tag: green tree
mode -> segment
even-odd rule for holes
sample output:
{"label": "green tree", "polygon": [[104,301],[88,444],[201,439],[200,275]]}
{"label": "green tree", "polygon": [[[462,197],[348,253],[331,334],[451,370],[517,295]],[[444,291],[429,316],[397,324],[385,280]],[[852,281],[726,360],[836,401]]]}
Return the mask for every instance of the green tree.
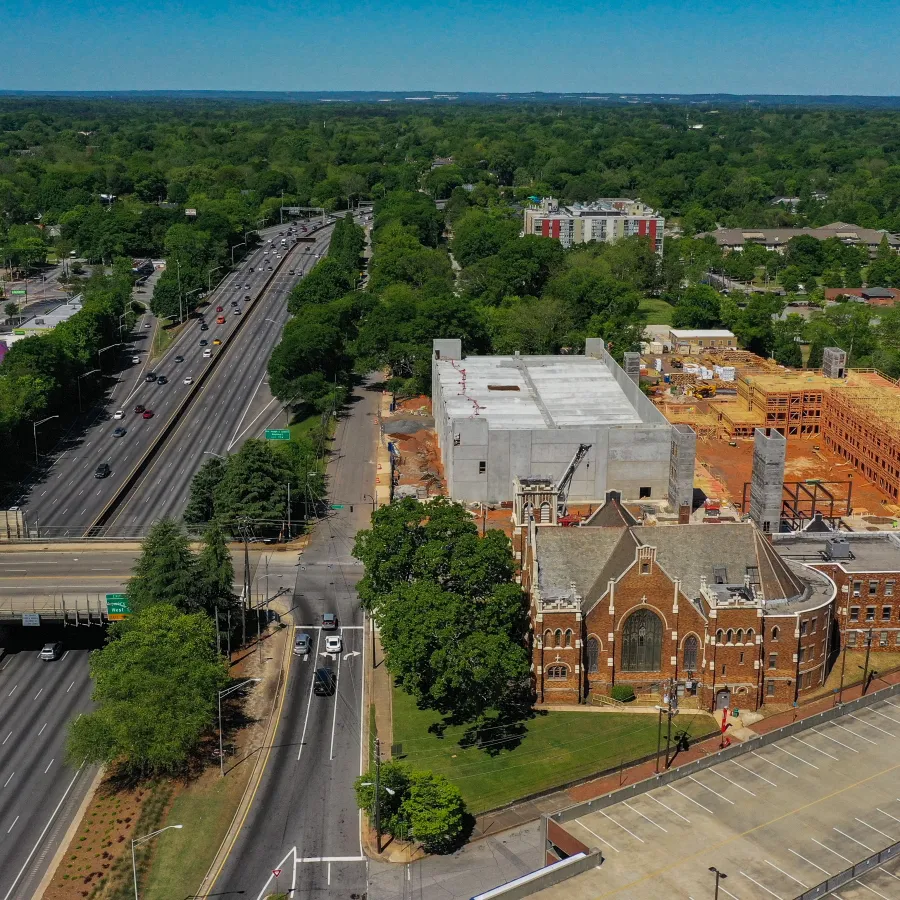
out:
{"label": "green tree", "polygon": [[113,764],[129,775],[145,778],[157,775],[170,775],[184,770],[205,733],[212,727],[215,717],[217,692],[229,682],[225,662],[215,654],[213,623],[204,614],[185,614],[173,605],[162,603],[144,608],[114,633],[108,645],[91,655],[90,672],[94,686],[93,699],[98,707],[70,724],[67,755],[72,764]]}
{"label": "green tree", "polygon": [[712,328],[721,325],[720,296],[710,285],[698,284],[686,288],[679,300],[673,314],[672,323],[675,328],[702,329]]}
{"label": "green tree", "polygon": [[409,823],[413,837],[428,852],[449,852],[458,843],[465,826],[466,807],[459,789],[443,775],[427,772],[413,772],[410,777],[409,791],[402,805],[401,814]]}
{"label": "green tree", "polygon": [[[379,823],[382,831],[396,836],[402,833],[406,824],[401,815],[401,807],[409,792],[410,782],[410,773],[407,765],[395,760],[388,760],[380,764],[379,787],[380,800]],[[355,780],[354,787],[358,807],[366,812],[373,827],[376,819],[375,787],[376,775],[375,768],[371,768]]]}
{"label": "green tree", "polygon": [[215,507],[217,519],[233,534],[242,518],[247,518],[265,528],[267,523],[270,530],[278,528],[279,524],[286,519],[287,485],[293,474],[289,465],[283,457],[275,453],[264,440],[250,439],[244,443],[239,452],[229,457],[223,477],[215,488]]}
{"label": "green tree", "polygon": [[196,580],[196,560],[190,548],[187,536],[179,524],[169,519],[163,519],[153,525],[142,543],[142,550],[127,586],[127,594],[130,600],[132,610],[138,612],[159,604],[172,605],[184,611],[197,609],[202,603]]}
{"label": "green tree", "polygon": [[225,534],[218,522],[212,521],[205,530],[203,536],[203,547],[197,559],[196,566],[197,590],[205,609],[209,612],[219,609],[224,609],[233,604],[234,567],[231,554],[227,544]]}
{"label": "green tree", "polygon": [[226,460],[212,455],[197,471],[191,480],[189,498],[183,517],[186,524],[191,525],[201,525],[212,521],[215,515],[214,499],[216,487],[223,477],[226,466]]}
{"label": "green tree", "polygon": [[505,246],[518,238],[521,223],[505,216],[493,215],[479,209],[470,209],[454,223],[451,247],[454,256],[461,266],[467,266],[479,260],[496,254]]}

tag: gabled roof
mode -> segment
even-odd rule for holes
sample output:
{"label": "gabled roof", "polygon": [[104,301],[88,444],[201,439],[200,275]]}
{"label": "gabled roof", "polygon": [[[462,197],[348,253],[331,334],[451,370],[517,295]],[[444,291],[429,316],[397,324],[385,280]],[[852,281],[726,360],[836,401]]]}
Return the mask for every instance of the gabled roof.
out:
{"label": "gabled roof", "polygon": [[570,596],[573,581],[578,594],[584,597],[600,575],[619,539],[629,530],[623,526],[618,528],[547,527],[535,529],[535,553],[538,568],[537,583],[543,599]]}
{"label": "gabled roof", "polygon": [[618,492],[609,491],[605,502],[586,519],[582,522],[582,527],[609,527],[636,526],[640,524],[629,511],[621,504]]}

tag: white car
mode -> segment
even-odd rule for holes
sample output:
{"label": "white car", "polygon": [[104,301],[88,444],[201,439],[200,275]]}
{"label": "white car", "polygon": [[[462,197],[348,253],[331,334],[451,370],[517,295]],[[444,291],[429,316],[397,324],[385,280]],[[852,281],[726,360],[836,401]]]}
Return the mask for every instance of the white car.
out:
{"label": "white car", "polygon": [[120,409],[121,410],[116,410],[113,416],[114,420],[120,420],[124,418],[124,411]]}
{"label": "white car", "polygon": [[192,376],[188,376],[183,379],[183,384],[187,385],[191,385],[193,382]]}
{"label": "white car", "polygon": [[140,359],[139,357],[135,355],[136,356],[132,356],[132,360],[131,360],[133,364],[138,364],[140,363]]}
{"label": "white car", "polygon": [[207,348],[203,350],[203,358],[208,359],[206,358],[211,358],[212,352],[210,348]]}
{"label": "white car", "polygon": [[143,326],[145,330],[146,329],[150,329],[151,327],[151,323],[149,322],[145,322]]}
{"label": "white car", "polygon": [[342,638],[338,635],[328,635],[325,640],[325,652],[334,654],[342,652]]}

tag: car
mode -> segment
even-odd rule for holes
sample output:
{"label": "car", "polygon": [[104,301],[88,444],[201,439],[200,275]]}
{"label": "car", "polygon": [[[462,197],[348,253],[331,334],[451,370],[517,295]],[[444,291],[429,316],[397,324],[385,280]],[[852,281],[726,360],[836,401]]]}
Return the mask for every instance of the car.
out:
{"label": "car", "polygon": [[[249,272],[252,273],[254,272],[254,268],[253,267],[249,267]],[[240,285],[236,286],[236,289],[239,289]]]}
{"label": "car", "polygon": [[296,655],[300,656],[305,655],[311,652],[311,644],[312,644],[310,635],[306,633],[301,633],[295,637],[293,652]]}
{"label": "car", "polygon": [[116,410],[113,416],[114,420],[121,420],[124,416],[124,411],[120,409],[121,410]]}
{"label": "car", "polygon": [[325,640],[325,652],[328,653],[339,654],[342,650],[342,639],[340,635],[328,635]]}
{"label": "car", "polygon": [[168,383],[168,379],[165,375],[160,375],[157,379],[157,384],[162,385],[166,384]]}
{"label": "car", "polygon": [[324,612],[322,616],[321,626],[323,630],[334,630],[338,627],[338,622],[336,614],[331,612]]}
{"label": "car", "polygon": [[280,236],[282,236],[286,233],[283,231],[279,231],[278,234]]}
{"label": "car", "polygon": [[251,287],[250,283],[247,283],[244,285],[245,289],[249,290]]}
{"label": "car", "polygon": [[211,349],[208,348],[203,350],[203,358],[211,358],[212,353]]}
{"label": "car", "polygon": [[225,324],[225,320],[224,315],[219,315],[218,317],[217,315],[216,323],[219,324]]}
{"label": "car", "polygon": [[246,296],[245,294],[244,300],[249,302],[252,300],[251,295],[247,294]]}
{"label": "car", "polygon": [[268,239],[268,243],[272,243],[274,239],[270,238]]}
{"label": "car", "polygon": [[200,331],[205,331],[209,329],[209,327],[207,323],[206,322],[202,322],[200,326]]}
{"label": "car", "polygon": [[133,410],[135,414],[140,414],[144,412],[146,408],[146,407],[140,404],[139,404],[135,406]]}
{"label": "car", "polygon": [[112,434],[113,438],[119,438],[124,437],[127,432],[125,428],[121,427],[117,427]]}
{"label": "car", "polygon": [[234,315],[240,315],[241,311],[240,308],[235,307],[232,311]]}
{"label": "car", "polygon": [[267,250],[265,250],[263,251],[264,255],[268,255],[269,251]]}
{"label": "car", "polygon": [[139,364],[140,360],[139,356],[135,355],[134,355],[131,360],[133,364]]}
{"label": "car", "polygon": [[324,666],[316,669],[314,680],[314,693],[319,696],[329,696],[333,694],[335,690],[335,678],[333,669]]}
{"label": "car", "polygon": [[149,383],[155,382],[157,379],[157,375],[152,372],[148,372],[144,380]]}
{"label": "car", "polygon": [[154,414],[152,410],[148,409],[144,411],[142,415],[143,419],[148,420],[152,418],[153,418]]}
{"label": "car", "polygon": [[174,361],[176,363],[181,363],[185,360],[184,359],[183,355],[179,355],[175,356]]}
{"label": "car", "polygon": [[295,274],[295,270],[293,269],[289,269],[289,273],[290,275],[294,275]]}
{"label": "car", "polygon": [[199,346],[204,347],[208,345],[208,340],[206,339],[200,339],[199,344]]}
{"label": "car", "polygon": [[220,313],[224,311],[223,310],[224,308],[220,305],[216,307],[216,312]]}
{"label": "car", "polygon": [[151,327],[151,323],[149,322],[145,322],[143,326],[144,329],[150,329]]}
{"label": "car", "polygon": [[234,299],[231,300],[231,305],[232,307],[236,307],[238,304],[238,300]]}
{"label": "car", "polygon": [[108,477],[111,473],[111,469],[108,463],[101,463],[95,470],[94,477],[97,479],[102,479]]}
{"label": "car", "polygon": [[63,646],[62,642],[56,641],[57,642],[46,643],[41,650],[39,655],[41,660],[50,661],[58,659],[62,654],[63,650]]}
{"label": "car", "polygon": [[213,341],[213,345],[216,346],[221,345],[221,341],[219,338],[215,338]]}
{"label": "car", "polygon": [[190,385],[194,382],[191,376],[188,376],[184,378],[183,383],[186,385]]}

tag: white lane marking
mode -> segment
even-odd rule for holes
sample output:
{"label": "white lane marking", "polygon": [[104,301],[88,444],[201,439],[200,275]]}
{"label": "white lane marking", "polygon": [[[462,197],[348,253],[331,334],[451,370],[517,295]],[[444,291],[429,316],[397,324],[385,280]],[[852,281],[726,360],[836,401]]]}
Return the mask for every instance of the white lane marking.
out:
{"label": "white lane marking", "polygon": [[33,700],[37,700],[40,695],[43,691],[43,688],[40,688],[38,692],[33,699]]}
{"label": "white lane marking", "polygon": [[12,689],[7,696],[10,697],[14,692],[17,688],[18,686],[16,683]]}
{"label": "white lane marking", "polygon": [[832,721],[831,725],[835,727],[839,728],[847,732],[852,735],[858,739],[876,746],[877,742],[868,738],[862,736],[854,732],[845,726]]}
{"label": "white lane marking", "polygon": [[688,779],[713,794],[718,798],[726,801],[731,805],[735,805],[734,801],[733,801],[694,778],[695,777],[689,774]]}
{"label": "white lane marking", "polygon": [[690,824],[690,820],[659,800],[651,794],[645,795],[650,799],[656,802],[663,807],[676,816],[689,824]]}
{"label": "white lane marking", "polygon": [[38,733],[38,736],[40,736],[46,728],[48,723],[45,722],[44,724]]}
{"label": "white lane marking", "polygon": [[891,900],[886,895],[882,894],[860,880],[856,878],[855,884],[868,890],[872,893],[879,897],[883,900]]}
{"label": "white lane marking", "polygon": [[13,772],[12,772],[7,779],[3,786],[5,788],[9,783],[12,779],[15,773]]}
{"label": "white lane marking", "polygon": [[853,865],[853,861],[844,856],[821,842],[814,838],[811,838],[812,841],[824,849],[833,854],[837,856],[842,860],[852,866]]}
{"label": "white lane marking", "polygon": [[6,745],[5,744],[11,736],[13,732],[11,731],[10,731],[6,738],[3,740],[2,745]]}
{"label": "white lane marking", "polygon": [[619,850],[587,826],[580,820],[576,819],[576,823],[586,830],[594,837],[609,848],[618,853]]}
{"label": "white lane marking", "polygon": [[55,760],[53,757],[44,772],[45,775],[49,770]]}
{"label": "white lane marking", "polygon": [[777,787],[777,784],[774,783],[762,776],[745,766],[739,763],[734,760],[731,761],[737,766],[750,774],[751,774],[773,787]]}
{"label": "white lane marking", "polygon": [[17,815],[7,832],[8,835],[12,830],[20,817],[20,816]]}
{"label": "white lane marking", "polygon": [[751,796],[756,797],[755,793],[743,787],[735,781],[720,773],[714,768],[707,769],[707,771],[718,776],[733,786],[747,793]]}
{"label": "white lane marking", "polygon": [[845,838],[857,844],[867,850],[871,853],[875,853],[874,849],[869,847],[868,846],[847,834],[836,827],[833,827],[833,831],[834,830]]}
{"label": "white lane marking", "polygon": [[900,823],[900,819],[888,813],[882,809],[876,806],[877,811],[881,812],[882,814],[895,821]]}
{"label": "white lane marking", "polygon": [[803,763],[804,764],[817,770],[819,769],[819,767],[794,754],[782,747],[777,744],[772,744],[772,748],[779,750]]}
{"label": "white lane marking", "polygon": [[[334,743],[336,727],[336,722],[339,694],[339,687],[341,668],[341,661],[340,654],[336,654],[337,666],[337,673],[334,696],[335,698],[332,731],[331,736],[330,759],[334,760]],[[341,638],[343,637],[341,630]]]}
{"label": "white lane marking", "polygon": [[794,740],[798,741],[811,749],[824,755],[833,760],[837,761],[840,759],[834,756],[795,736],[792,736]]}
{"label": "white lane marking", "polygon": [[894,841],[894,837],[878,829],[871,825],[867,822],[857,817],[854,817],[856,821],[857,821],[879,834],[889,839],[893,843]]}
{"label": "white lane marking", "polygon": [[859,751],[851,746],[844,743],[817,729],[813,728],[811,731],[851,751],[851,752],[858,753]]}
{"label": "white lane marking", "polygon": [[740,874],[761,889],[771,896],[776,898],[776,900],[782,900],[782,898],[744,872],[740,870]]}
{"label": "white lane marking", "polygon": [[751,751],[751,753],[762,761],[784,772],[792,777],[799,778],[799,776],[792,772],[784,768],[762,756],[761,756],[755,751]]}
{"label": "white lane marking", "polygon": [[852,714],[849,714],[849,717],[869,726],[880,732],[889,736],[895,737],[895,734],[884,729],[874,725]]}
{"label": "white lane marking", "polygon": [[888,875],[896,880],[900,881],[900,877],[890,872],[882,867],[878,867],[880,871],[884,872],[883,873]]}
{"label": "white lane marking", "polygon": [[831,874],[825,869],[796,852],[795,850],[788,848],[790,852],[811,866],[824,873],[829,878]]}
{"label": "white lane marking", "polygon": [[667,829],[660,825],[650,818],[642,813],[638,810],[631,806],[627,801],[623,801],[623,805],[659,829],[666,833],[668,833]]}
{"label": "white lane marking", "polygon": [[773,863],[768,860],[764,860],[764,862],[774,869],[795,882],[804,888],[808,887],[807,885],[798,879],[781,869]]}
{"label": "white lane marking", "polygon": [[[305,738],[312,701],[315,682],[315,671],[312,676],[309,693],[307,700],[307,709],[304,721],[304,725],[301,737],[300,747],[297,759],[301,758],[303,748],[305,742]],[[316,653],[316,657],[318,654],[318,648],[321,635],[320,631],[317,636]]]}
{"label": "white lane marking", "polygon": [[67,693],[71,690],[75,683],[75,681],[73,680],[67,689],[66,692]]}
{"label": "white lane marking", "polygon": [[869,711],[875,714],[883,717],[896,724],[900,724],[900,720],[894,718],[886,715],[873,708],[870,708]]}
{"label": "white lane marking", "polygon": [[616,820],[614,819],[602,810],[597,810],[600,814],[616,825],[644,845],[644,840],[632,832]]}

